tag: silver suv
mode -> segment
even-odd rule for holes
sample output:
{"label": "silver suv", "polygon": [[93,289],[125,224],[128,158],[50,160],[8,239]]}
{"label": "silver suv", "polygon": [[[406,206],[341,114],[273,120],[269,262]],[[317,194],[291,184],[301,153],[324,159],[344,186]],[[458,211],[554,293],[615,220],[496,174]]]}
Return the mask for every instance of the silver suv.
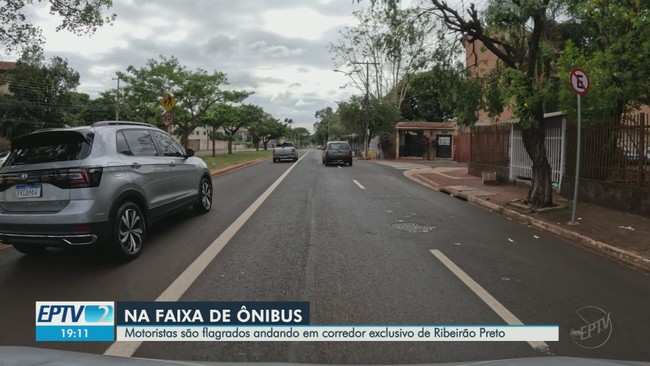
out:
{"label": "silver suv", "polygon": [[170,135],[152,125],[134,122],[98,122],[91,126],[40,130],[12,140],[12,150],[5,163],[0,169],[0,242],[13,245],[18,251],[30,255],[40,254],[49,246],[77,246],[105,244],[121,257],[131,259],[139,255],[146,238],[147,230],[152,221],[172,212],[192,206],[202,214],[210,211],[212,204],[212,185],[210,173],[204,161],[193,156],[195,151],[182,148]]}

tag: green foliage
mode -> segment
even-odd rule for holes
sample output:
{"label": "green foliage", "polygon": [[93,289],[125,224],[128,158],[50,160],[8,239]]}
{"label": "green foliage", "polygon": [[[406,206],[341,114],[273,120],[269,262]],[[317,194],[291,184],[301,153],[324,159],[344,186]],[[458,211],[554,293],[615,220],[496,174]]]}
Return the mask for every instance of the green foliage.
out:
{"label": "green foliage", "polygon": [[306,128],[302,127],[296,127],[291,129],[291,132],[294,137],[294,142],[298,144],[296,145],[302,147],[306,142],[310,140],[310,134],[308,130]]}
{"label": "green foliage", "polygon": [[[253,137],[253,142],[256,143],[269,134],[274,134],[270,120],[271,118],[265,113],[261,107],[250,104],[245,104],[237,106],[225,103],[219,103],[210,109],[204,120],[211,137],[215,137],[213,141],[220,137],[228,141],[228,147],[229,153],[232,153],[232,141],[237,140],[237,132],[245,126]],[[219,135],[221,130],[224,135]]]}
{"label": "green foliage", "polygon": [[207,124],[206,119],[209,111],[215,104],[225,102],[239,103],[253,93],[242,91],[231,91],[223,90],[223,86],[228,85],[227,77],[224,73],[216,71],[210,73],[203,69],[189,70],[175,57],[167,58],[160,55],[159,60],[149,59],[145,67],[137,68],[130,65],[125,73],[118,73],[119,78],[125,81],[126,85],[120,92],[120,107],[125,119],[138,120],[154,124],[159,124],[159,117],[163,110],[159,103],[163,95],[168,92],[173,94],[177,100],[177,104],[172,110],[175,116],[175,127],[174,132],[180,136],[182,142],[186,145],[188,136],[196,127]]}
{"label": "green foliage", "polygon": [[560,97],[562,105],[569,111],[575,110],[576,98],[569,88],[569,74],[571,69],[577,67],[583,68],[590,76],[590,86],[588,94],[583,97],[583,110],[587,122],[606,116],[620,117],[622,113],[650,103],[650,69],[647,64],[650,53],[650,5],[647,1],[627,0],[616,1],[592,0],[587,2],[571,0],[569,4],[570,13],[576,20],[578,32],[582,37],[566,44],[563,55],[558,62],[558,71],[562,85]]}
{"label": "green foliage", "polygon": [[[435,37],[438,23],[432,18],[420,15],[422,8],[396,8],[384,7],[379,4],[375,7],[358,11],[353,14],[358,22],[357,26],[345,28],[336,44],[330,44],[330,50],[336,67],[344,71],[351,70],[348,74],[352,84],[362,93],[366,93],[366,87],[374,98],[387,98],[399,108],[405,96],[408,83],[399,82],[408,79],[410,74],[426,69],[431,63],[434,45],[439,39]],[[369,68],[357,62],[372,62]]]}
{"label": "green foliage", "polygon": [[[340,136],[354,134],[358,136],[364,136],[365,133],[366,111],[364,107],[364,99],[358,96],[354,96],[347,101],[338,102],[338,108],[337,113],[339,114],[342,126],[345,132]],[[373,98],[369,104],[371,110],[370,119],[368,126],[370,131],[369,139],[378,134],[384,132],[394,132],[396,123],[399,118],[399,113],[395,105],[386,99]]]}
{"label": "green foliage", "polygon": [[318,120],[318,122],[314,123],[314,138],[317,144],[324,145],[329,140],[337,139],[346,134],[346,132],[341,122],[340,116],[338,112],[334,112],[331,107],[327,107],[315,112],[315,116]]}
{"label": "green foliage", "polygon": [[45,127],[62,127],[66,124],[75,125],[83,120],[82,113],[83,106],[88,100],[88,96],[74,92],[79,84],[79,74],[69,67],[67,60],[54,56],[47,64],[41,56],[32,55],[27,61],[20,60],[14,69],[7,72],[0,81],[0,84],[7,85],[10,93],[0,95],[0,133],[6,137],[11,138]]}
{"label": "green foliage", "polygon": [[400,110],[400,119],[404,119],[412,121],[443,121],[451,118],[453,110],[448,102],[450,87],[454,86],[449,79],[456,79],[456,71],[442,65],[436,65],[431,70],[424,72],[415,74],[410,77],[406,95]]}
{"label": "green foliage", "polygon": [[49,4],[49,14],[61,17],[61,23],[56,27],[57,31],[65,30],[78,34],[92,34],[101,26],[112,23],[116,17],[115,13],[105,16],[103,12],[112,7],[112,0],[87,0],[83,1],[75,0],[4,0],[0,10],[0,42],[9,54],[13,51],[36,47],[40,48],[44,42],[42,30],[30,23],[29,16],[36,7],[45,2]]}
{"label": "green foliage", "polygon": [[451,88],[447,89],[449,93],[449,98],[447,102],[453,109],[453,114],[455,119],[459,124],[469,126],[475,124],[478,118],[478,110],[484,105],[483,98],[483,81],[480,79],[469,74],[452,78],[454,84]]}

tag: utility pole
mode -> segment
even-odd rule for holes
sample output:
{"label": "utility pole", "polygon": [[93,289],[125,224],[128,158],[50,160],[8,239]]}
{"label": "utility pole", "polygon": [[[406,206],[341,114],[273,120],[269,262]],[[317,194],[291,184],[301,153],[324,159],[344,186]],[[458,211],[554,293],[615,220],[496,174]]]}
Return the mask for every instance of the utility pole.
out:
{"label": "utility pole", "polygon": [[113,80],[117,80],[117,92],[115,108],[115,120],[118,121],[119,121],[119,111],[118,111],[120,92],[120,78],[118,74],[117,78],[112,78]]}
{"label": "utility pole", "polygon": [[363,158],[364,160],[368,158],[369,142],[369,128],[371,116],[370,112],[369,93],[369,65],[379,65],[379,63],[373,62],[352,62],[352,64],[359,65],[366,65],[366,76],[365,85],[366,91],[364,101],[365,106],[365,110],[364,135]]}

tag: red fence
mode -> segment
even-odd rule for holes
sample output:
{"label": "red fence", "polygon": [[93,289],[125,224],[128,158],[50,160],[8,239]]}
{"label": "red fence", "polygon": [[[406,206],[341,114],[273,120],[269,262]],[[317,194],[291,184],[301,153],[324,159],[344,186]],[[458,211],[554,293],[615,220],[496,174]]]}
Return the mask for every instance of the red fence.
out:
{"label": "red fence", "polygon": [[462,133],[462,134],[454,136],[453,144],[454,148],[454,161],[466,163],[470,161],[471,147],[471,133]]}
{"label": "red fence", "polygon": [[510,161],[509,152],[511,133],[511,125],[491,125],[489,126],[480,126],[474,127],[471,133],[471,144],[470,161],[474,163],[494,165],[508,167]]}

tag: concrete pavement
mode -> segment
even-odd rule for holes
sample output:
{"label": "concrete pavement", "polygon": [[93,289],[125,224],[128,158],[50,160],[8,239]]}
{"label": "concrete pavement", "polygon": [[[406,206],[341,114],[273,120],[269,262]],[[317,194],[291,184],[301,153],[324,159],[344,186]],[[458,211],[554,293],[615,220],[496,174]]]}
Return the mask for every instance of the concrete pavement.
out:
{"label": "concrete pavement", "polygon": [[[514,220],[555,234],[575,244],[580,245],[590,250],[616,259],[641,270],[650,272],[650,219],[589,204],[579,202],[577,208],[577,219],[580,225],[570,225],[572,202],[555,194],[554,201],[559,207],[546,210],[532,210],[521,202],[527,195],[529,187],[521,185],[484,185],[481,178],[469,175],[464,165],[455,166],[431,167],[413,169],[403,172],[406,177],[432,189],[440,191],[492,211],[501,213]],[[414,164],[412,160],[405,164]]]}

